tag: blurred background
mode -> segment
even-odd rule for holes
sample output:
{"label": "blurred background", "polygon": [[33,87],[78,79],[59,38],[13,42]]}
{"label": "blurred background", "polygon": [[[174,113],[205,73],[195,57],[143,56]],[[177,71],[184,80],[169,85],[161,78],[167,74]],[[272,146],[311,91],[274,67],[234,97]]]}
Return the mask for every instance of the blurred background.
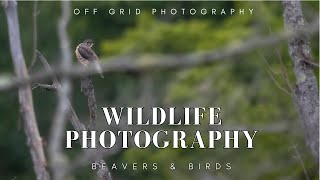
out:
{"label": "blurred background", "polygon": [[[93,78],[98,106],[99,127],[116,131],[124,127],[107,127],[101,108],[113,106],[147,107],[201,107],[218,106],[222,107],[223,129],[254,129],[260,131],[254,139],[255,148],[250,150],[244,148],[227,150],[222,148],[210,149],[157,149],[153,147],[143,149],[131,148],[117,151],[105,158],[109,166],[114,162],[140,163],[144,162],[151,163],[156,162],[159,167],[157,171],[129,170],[110,171],[115,179],[269,179],[306,179],[303,167],[304,166],[310,179],[318,179],[318,168],[305,144],[303,131],[291,96],[278,87],[288,88],[286,81],[283,77],[284,68],[292,85],[294,85],[293,65],[288,54],[287,43],[284,42],[273,47],[259,49],[233,59],[225,59],[207,66],[177,70],[166,70],[147,72],[116,73],[106,74],[104,80],[97,76]],[[275,32],[284,31],[281,2],[105,2],[93,2],[72,2],[72,9],[99,8],[98,15],[72,15],[68,28],[72,51],[85,39],[90,38],[95,41],[94,49],[102,61],[108,61],[108,57],[132,54],[178,54],[207,51],[233,44],[240,46],[253,37],[263,37]],[[20,122],[17,92],[0,92],[0,112],[1,116],[0,137],[0,179],[35,179],[30,154]],[[37,31],[37,48],[54,67],[59,61],[60,51],[56,28],[61,9],[59,2],[38,2]],[[34,104],[38,125],[45,143],[48,139],[48,135],[57,100],[55,93],[35,88],[33,92]],[[23,49],[27,65],[30,66],[33,54],[32,37],[33,2],[18,2],[18,9]],[[255,14],[215,16],[208,14],[204,16],[199,13],[195,15],[151,15],[150,8],[183,8],[208,9],[253,8]],[[1,47],[0,76],[14,75],[9,48],[7,27],[4,11],[0,9],[0,35]],[[80,83],[77,78],[73,82],[72,103],[78,116],[84,123],[89,117],[86,99],[80,91]],[[191,171],[179,167],[174,171],[170,170],[168,165],[171,161],[180,167],[188,162],[201,163],[231,163],[233,170],[197,170]],[[319,2],[301,2],[307,23],[319,16]],[[141,15],[110,15],[101,11],[111,8],[141,9]],[[89,164],[75,172],[74,179],[94,179],[95,175]],[[319,59],[319,35],[310,37],[313,59]],[[194,129],[190,127],[175,127],[179,130],[186,130],[190,135],[188,141],[192,142]],[[71,158],[80,153],[79,148],[65,151]],[[42,69],[42,64],[38,61],[29,73]],[[200,128],[204,133],[210,128],[204,124]],[[66,129],[72,130],[71,124]],[[77,63],[75,55],[73,63]],[[165,126],[161,129],[170,129]],[[319,74],[317,69],[314,73]]]}

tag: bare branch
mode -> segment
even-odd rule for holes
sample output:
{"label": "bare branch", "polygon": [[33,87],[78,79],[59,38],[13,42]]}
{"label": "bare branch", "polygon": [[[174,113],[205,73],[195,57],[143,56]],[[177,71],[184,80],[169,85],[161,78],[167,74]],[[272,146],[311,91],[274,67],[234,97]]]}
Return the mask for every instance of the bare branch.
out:
{"label": "bare branch", "polygon": [[[81,123],[72,106],[69,100],[70,99],[66,99],[68,100],[67,104],[69,105],[69,108],[71,112],[71,123],[75,129],[75,130],[79,132],[85,130],[86,130],[85,126]],[[52,70],[49,64],[42,54],[38,51],[37,50],[37,54],[40,60],[44,66],[46,70],[50,72]],[[55,77],[53,77],[53,85],[48,85],[51,86],[55,85],[54,86],[59,95],[60,94],[61,94],[62,89],[60,84],[57,78]],[[41,89],[41,86],[40,87]]]}
{"label": "bare branch", "polygon": [[[64,135],[64,131],[66,124],[66,118],[70,111],[68,98],[71,90],[71,85],[69,77],[66,76],[62,78],[61,85],[61,90],[58,96],[58,103],[56,112],[53,120],[53,124],[51,128],[50,137],[49,150],[50,162],[51,170],[52,168],[53,179],[62,180],[66,178],[65,176],[66,174],[65,169],[68,165],[67,161],[67,157],[63,153],[63,148],[62,144]],[[67,26],[71,16],[71,8],[70,1],[61,1],[62,14],[59,20],[58,27],[58,35],[60,43],[61,57],[62,55],[61,62],[61,67],[64,67],[69,70],[72,64],[71,52],[68,35],[67,34]]]}
{"label": "bare branch", "polygon": [[[311,24],[302,28],[298,31],[292,32],[284,32],[270,35],[267,37],[261,38],[261,37],[248,40],[241,45],[236,46],[232,44],[226,47],[216,50],[203,53],[193,53],[182,55],[168,55],[164,56],[156,55],[126,56],[117,57],[106,60],[102,60],[101,66],[104,74],[118,72],[118,73],[131,72],[136,72],[147,71],[151,72],[155,70],[168,69],[176,69],[187,68],[206,65],[223,60],[227,58],[233,58],[259,48],[273,46],[282,42],[288,39],[302,35],[312,34],[318,32],[319,19],[317,19]],[[98,74],[94,66],[90,66],[86,69],[80,65],[76,65],[69,69],[62,67],[51,72],[40,71],[29,78],[28,77],[24,78],[15,79],[8,81],[4,81],[0,86],[0,91],[12,89],[24,84],[34,83],[57,76],[62,76],[77,77]],[[235,58],[236,60],[241,58]]]}
{"label": "bare branch", "polygon": [[274,76],[275,73],[273,72],[269,63],[266,58],[262,55],[261,56],[262,58],[265,62],[268,69],[267,72],[269,76],[280,90],[281,90],[290,96],[291,96],[291,93],[285,88],[281,86],[279,82],[278,82]]}
{"label": "bare branch", "polygon": [[267,70],[269,76],[273,81],[279,89],[286,93],[287,95],[291,96],[291,94],[288,90],[281,86],[277,80],[275,78],[273,74],[270,70]]}
{"label": "bare branch", "polygon": [[55,84],[50,85],[48,84],[44,84],[36,83],[32,86],[32,90],[37,89],[35,88],[40,88],[48,90],[57,90],[57,88]]}
{"label": "bare branch", "polygon": [[[31,153],[32,159],[37,180],[49,180],[49,175],[46,168],[47,165],[42,142],[37,125],[33,104],[32,93],[30,85],[25,86],[21,86],[18,91],[19,97],[20,111],[24,126],[24,130],[26,134],[27,138],[28,145]],[[11,54],[14,66],[15,72],[18,78],[28,78],[28,74],[26,66],[24,57],[22,52],[20,36],[19,28],[19,24],[17,10],[17,5],[16,1],[11,0],[6,2],[4,7],[8,25],[8,29]]]}
{"label": "bare branch", "polygon": [[307,58],[303,58],[302,60],[306,63],[315,67],[315,68],[319,68],[319,64],[314,62],[311,60]]}
{"label": "bare branch", "polygon": [[[313,71],[312,66],[306,63],[303,59],[312,59],[311,56],[309,44],[307,37],[303,35],[299,36],[290,38],[288,44],[289,48],[289,53],[293,62],[296,79],[296,84],[294,92],[294,98],[293,100],[299,113],[301,121],[304,127],[304,131],[306,136],[306,141],[308,146],[315,158],[315,161],[318,162],[319,156],[319,105],[318,86],[316,78]],[[285,28],[291,31],[298,31],[302,29],[306,26],[301,8],[301,5],[299,1],[284,1],[282,2],[284,13],[283,11],[284,16]]]}
{"label": "bare branch", "polygon": [[[98,165],[100,164],[103,168],[99,168],[97,172],[98,178],[99,176],[102,180],[103,179],[111,180],[111,175],[109,170],[105,165],[105,164],[102,166],[101,163],[105,163],[103,157],[107,154],[111,154],[117,152],[114,148],[113,151],[105,151],[95,150],[83,151],[85,152],[78,157],[82,157],[80,158],[76,158],[76,160],[69,166],[65,167],[65,175],[69,174],[76,169],[82,166],[82,165],[77,163],[79,163],[88,160],[95,161]],[[80,132],[86,130],[88,130],[88,127],[86,127],[81,123],[74,110],[70,102],[67,97],[67,103],[71,112],[71,122],[76,131]],[[61,86],[56,77],[54,77],[53,85],[39,84],[37,84],[39,88],[47,89],[49,87],[58,92],[58,95],[60,95],[62,90]],[[50,72],[52,70],[46,59],[45,59],[39,51],[37,51],[38,56],[43,64],[46,70]],[[86,90],[86,91],[90,93],[90,90]],[[81,142],[81,138],[79,138],[80,143]],[[95,99],[94,102],[95,104]],[[117,150],[119,149],[118,147]]]}
{"label": "bare branch", "polygon": [[294,156],[299,162],[301,165],[303,169],[303,170],[306,180],[310,180],[310,178],[305,167],[305,165],[299,152],[297,148],[297,145],[293,144],[295,145],[292,145],[292,149],[293,149],[295,155]]}

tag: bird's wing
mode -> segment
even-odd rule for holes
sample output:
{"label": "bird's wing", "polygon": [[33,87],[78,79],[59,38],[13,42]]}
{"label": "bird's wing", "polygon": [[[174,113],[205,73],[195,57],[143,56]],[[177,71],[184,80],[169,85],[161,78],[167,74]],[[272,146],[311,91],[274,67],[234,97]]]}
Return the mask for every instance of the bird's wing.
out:
{"label": "bird's wing", "polygon": [[98,58],[94,51],[91,48],[83,46],[79,46],[78,49],[79,54],[84,58],[90,61],[94,61],[99,59]]}

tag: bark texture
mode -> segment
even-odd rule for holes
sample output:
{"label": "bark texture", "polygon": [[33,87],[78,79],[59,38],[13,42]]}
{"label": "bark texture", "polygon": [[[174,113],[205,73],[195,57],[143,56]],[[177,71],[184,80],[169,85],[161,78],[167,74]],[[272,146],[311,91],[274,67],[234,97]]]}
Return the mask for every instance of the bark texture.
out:
{"label": "bark texture", "polygon": [[[316,161],[318,161],[319,155],[319,105],[318,86],[316,78],[313,71],[312,67],[313,66],[305,62],[311,59],[310,47],[307,36],[302,35],[289,39],[288,49],[294,66],[294,71],[296,79],[296,83],[295,88],[293,93],[294,101],[300,115],[301,122],[302,122],[305,133],[306,139],[307,144],[315,158]],[[283,1],[282,3],[284,11],[283,16],[284,16],[285,28],[289,31],[297,31],[301,29],[305,26],[305,22],[302,11],[301,7],[301,3],[298,1]]]}
{"label": "bark texture", "polygon": [[97,108],[95,96],[94,89],[91,78],[87,77],[83,77],[81,80],[81,90],[87,98],[88,102],[88,106],[89,110],[90,120],[87,126],[88,128],[88,130],[94,130],[95,128],[96,120]]}
{"label": "bark texture", "polygon": [[[92,81],[90,77],[82,77],[81,82],[81,90],[86,97],[87,97],[90,119],[87,126],[87,130],[97,130],[96,127],[97,107],[95,95],[94,91],[94,87]],[[112,177],[108,167],[107,168],[106,163],[103,159],[102,155],[98,153],[97,152],[97,156],[95,162],[99,168],[98,167],[97,174],[99,180],[112,180]]]}

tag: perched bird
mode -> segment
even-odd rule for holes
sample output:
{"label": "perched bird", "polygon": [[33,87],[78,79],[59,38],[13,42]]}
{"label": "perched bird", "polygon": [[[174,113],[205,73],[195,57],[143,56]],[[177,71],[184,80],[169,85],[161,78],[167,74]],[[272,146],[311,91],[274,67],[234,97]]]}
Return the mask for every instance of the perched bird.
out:
{"label": "perched bird", "polygon": [[99,62],[99,59],[95,52],[91,49],[94,44],[92,40],[90,39],[88,39],[78,45],[75,51],[76,55],[77,58],[79,62],[85,66],[88,66],[88,64],[93,64],[99,73],[102,78],[104,78]]}

